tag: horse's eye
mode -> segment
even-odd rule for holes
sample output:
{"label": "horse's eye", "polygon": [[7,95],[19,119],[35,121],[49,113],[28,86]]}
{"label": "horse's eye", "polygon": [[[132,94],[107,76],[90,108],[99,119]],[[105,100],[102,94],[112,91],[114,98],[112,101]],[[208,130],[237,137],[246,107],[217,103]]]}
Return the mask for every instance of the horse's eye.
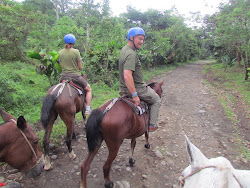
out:
{"label": "horse's eye", "polygon": [[35,141],[34,140],[34,145],[37,145],[38,144],[40,139],[39,139]]}

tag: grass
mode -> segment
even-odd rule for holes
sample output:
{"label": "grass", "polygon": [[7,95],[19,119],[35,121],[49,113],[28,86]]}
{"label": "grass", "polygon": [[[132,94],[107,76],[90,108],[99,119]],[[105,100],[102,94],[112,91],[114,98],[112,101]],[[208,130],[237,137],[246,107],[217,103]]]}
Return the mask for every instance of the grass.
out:
{"label": "grass", "polygon": [[24,116],[28,122],[35,123],[40,119],[40,111],[42,104],[41,102],[49,86],[49,84],[46,77],[35,73],[35,65],[25,64],[21,62],[9,62],[7,63],[0,63],[0,68],[1,72],[0,75],[1,84],[0,91],[1,106],[15,117]]}
{"label": "grass", "polygon": [[[205,68],[203,71],[204,74],[211,73],[215,79],[209,81],[204,81],[217,96],[221,103],[225,111],[227,117],[232,121],[234,125],[233,127],[236,132],[235,137],[236,143],[240,153],[247,159],[250,159],[250,149],[245,145],[249,145],[249,142],[243,137],[239,133],[239,129],[237,125],[239,122],[236,115],[234,110],[231,106],[237,101],[236,97],[232,93],[236,91],[246,105],[248,110],[250,110],[249,105],[250,107],[250,82],[244,80],[244,72],[243,68],[239,67],[229,67],[225,68],[223,64],[217,64],[216,61],[205,66]],[[250,118],[250,114],[248,112],[248,118]],[[221,89],[224,92],[220,92]],[[250,127],[250,125],[247,126]]]}

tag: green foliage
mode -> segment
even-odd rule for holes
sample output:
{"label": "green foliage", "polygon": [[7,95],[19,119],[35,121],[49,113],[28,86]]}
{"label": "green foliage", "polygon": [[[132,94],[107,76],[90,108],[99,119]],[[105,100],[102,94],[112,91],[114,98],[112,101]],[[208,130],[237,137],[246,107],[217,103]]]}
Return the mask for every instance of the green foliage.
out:
{"label": "green foliage", "polygon": [[39,60],[42,64],[37,71],[43,74],[47,75],[51,84],[58,80],[59,67],[55,60],[49,56],[45,56],[40,59],[38,53],[29,53],[32,52],[37,52],[41,49],[47,49],[47,51],[58,51],[63,45],[63,35],[71,33],[76,36],[76,47],[81,53],[84,66],[84,73],[88,75],[88,81],[101,83],[102,82],[110,86],[115,85],[118,77],[117,66],[120,50],[126,43],[126,33],[130,27],[139,26],[143,28],[146,32],[145,44],[142,49],[138,52],[141,60],[145,68],[154,68],[160,65],[189,61],[196,58],[200,57],[201,52],[206,53],[200,39],[198,47],[197,37],[196,32],[188,28],[184,23],[184,18],[178,15],[172,10],[159,11],[151,9],[144,12],[139,11],[129,6],[128,11],[120,17],[110,17],[109,0],[104,0],[97,3],[93,0],[88,0],[81,1],[78,5],[69,0],[65,1],[60,0],[56,1],[48,0],[26,0],[21,3],[14,3],[10,6],[6,4],[0,4],[2,10],[7,13],[2,16],[3,24],[10,27],[3,27],[6,37],[10,30],[18,36],[14,38],[17,44],[13,45],[13,40],[6,38],[0,42],[0,53],[5,55],[0,58],[5,59],[12,59],[17,57],[22,58],[27,57],[23,53],[29,52],[28,56]]}
{"label": "green foliage", "polygon": [[40,111],[43,97],[44,97],[49,86],[46,77],[36,74],[34,65],[17,62],[8,62],[4,63],[0,63],[0,72],[1,70],[0,77],[0,103],[3,108],[14,116],[17,117],[24,115],[28,122],[37,122],[40,118]]}
{"label": "green foliage", "polygon": [[219,64],[215,62],[206,67],[208,68],[207,69],[211,70],[216,77],[220,79],[217,79],[221,82],[223,82],[224,86],[226,86],[228,90],[235,90],[239,92],[242,96],[245,102],[246,101],[250,106],[250,94],[249,90],[250,86],[250,82],[246,81],[243,79],[244,75],[242,74],[243,70],[239,67],[235,66],[229,67],[225,70],[225,68],[223,64]]}
{"label": "green foliage", "polygon": [[46,75],[49,81],[51,86],[57,83],[58,83],[59,78],[60,74],[62,71],[61,67],[59,63],[58,56],[59,58],[59,53],[56,51],[49,52],[50,55],[46,55],[46,51],[45,49],[40,52],[41,53],[35,52],[29,52],[28,55],[31,58],[39,60],[41,64],[37,66],[37,72],[43,75],[43,74]]}
{"label": "green foliage", "polygon": [[[240,97],[241,99],[242,97],[247,109],[249,109],[250,103],[250,94],[249,90],[250,86],[250,82],[244,80],[243,77],[242,71],[244,71],[239,67],[234,67],[236,66],[229,67],[225,70],[223,64],[219,64],[215,62],[205,66],[207,70],[208,68],[212,73],[215,78],[216,81],[220,82],[220,87],[222,88],[223,92],[219,92],[211,85],[217,86],[216,85],[212,79],[212,84],[212,85],[211,84],[207,82],[206,83],[213,91],[218,97],[225,111],[227,117],[235,124],[233,127],[235,130],[235,137],[236,143],[240,153],[242,153],[248,160],[250,155],[250,151],[245,147],[249,144],[247,140],[239,134],[239,121],[236,114],[240,113],[236,111],[239,109],[237,108],[232,108],[232,107],[237,105],[238,104],[234,102]],[[250,116],[249,114],[245,114],[248,116],[245,118],[249,118]],[[235,93],[237,93],[237,96],[235,96]]]}
{"label": "green foliage", "polygon": [[0,34],[1,38],[0,43],[0,59],[6,60],[21,59],[23,56],[22,52],[23,52],[22,46],[23,48],[25,40],[25,39],[21,29],[22,25],[21,24],[21,20],[24,13],[22,12],[21,7],[18,3],[8,1],[5,6],[5,4],[4,3],[0,3]]}
{"label": "green foliage", "polygon": [[[83,59],[84,65],[83,67],[84,73],[88,75],[88,80],[93,83],[101,83],[103,82],[109,86],[113,86],[117,82],[118,76],[118,67],[117,67],[119,56],[120,49],[126,44],[124,37],[125,34],[122,26],[117,19],[106,19],[100,21],[97,28],[93,29],[90,29],[91,32],[89,44],[89,50],[84,52],[83,53]],[[99,36],[99,40],[95,36]]]}
{"label": "green foliage", "polygon": [[246,66],[245,73],[245,79],[248,79],[247,69],[250,65],[249,60],[250,49],[249,42],[249,25],[248,27],[249,19],[249,14],[250,14],[249,10],[250,2],[246,0],[230,0],[229,4],[225,4],[220,6],[220,12],[208,18],[208,21],[211,26],[210,30],[214,37],[214,41],[216,56],[220,62],[224,63],[227,66],[232,66],[237,59],[240,64],[242,58],[245,68]]}
{"label": "green foliage", "polygon": [[[64,45],[63,36],[67,34],[71,33],[75,35],[78,40],[81,37],[78,35],[84,35],[84,29],[81,27],[78,28],[76,25],[74,20],[67,16],[63,16],[57,20],[55,24],[49,32],[49,37],[50,41],[54,41],[47,44],[50,45],[46,48],[51,49],[58,49],[62,46]],[[81,45],[81,41],[77,40],[77,43]]]}

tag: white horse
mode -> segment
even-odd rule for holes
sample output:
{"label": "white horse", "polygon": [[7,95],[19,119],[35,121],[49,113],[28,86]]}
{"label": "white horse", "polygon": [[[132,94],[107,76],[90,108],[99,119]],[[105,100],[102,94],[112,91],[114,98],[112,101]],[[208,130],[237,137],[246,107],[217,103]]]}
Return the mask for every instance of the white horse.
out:
{"label": "white horse", "polygon": [[212,158],[210,159],[206,158],[202,152],[194,145],[190,142],[186,135],[186,145],[191,164],[182,172],[182,177],[179,178],[181,186],[179,187],[188,188],[250,188],[250,170],[237,170],[231,165],[230,161],[223,157]]}

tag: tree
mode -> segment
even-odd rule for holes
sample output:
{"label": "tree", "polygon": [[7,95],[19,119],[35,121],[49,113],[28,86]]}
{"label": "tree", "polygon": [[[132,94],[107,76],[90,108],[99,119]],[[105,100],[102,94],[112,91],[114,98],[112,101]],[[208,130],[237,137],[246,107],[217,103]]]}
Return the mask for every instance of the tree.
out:
{"label": "tree", "polygon": [[23,55],[24,34],[24,30],[25,30],[23,27],[24,23],[22,19],[25,15],[20,4],[15,2],[9,1],[5,1],[0,4],[0,34],[1,38],[0,43],[0,59],[5,60],[18,60],[22,59]]}
{"label": "tree", "polygon": [[249,61],[250,48],[249,41],[250,37],[249,26],[249,19],[250,13],[248,7],[250,6],[250,2],[246,0],[229,0],[229,4],[221,5],[220,7],[220,11],[217,15],[213,15],[213,20],[213,25],[215,25],[214,33],[215,41],[215,48],[219,59],[224,62],[228,65],[232,65],[237,58],[240,67],[241,60],[243,60],[245,71],[245,80],[249,79],[248,78],[248,71],[249,73],[248,67],[250,66]]}

